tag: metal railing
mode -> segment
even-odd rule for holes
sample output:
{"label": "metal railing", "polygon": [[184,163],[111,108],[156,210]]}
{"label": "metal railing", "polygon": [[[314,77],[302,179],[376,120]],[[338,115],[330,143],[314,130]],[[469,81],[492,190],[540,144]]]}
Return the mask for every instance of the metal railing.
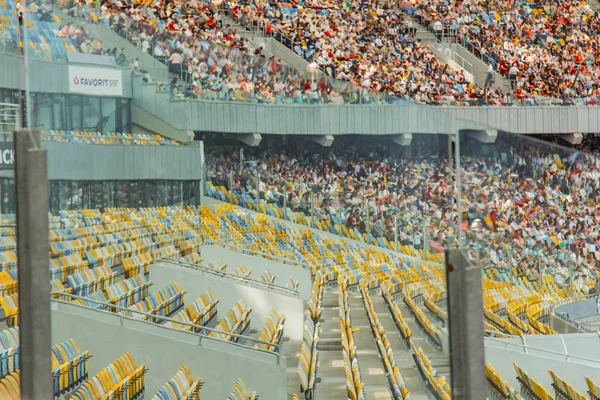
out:
{"label": "metal railing", "polygon": [[238,281],[249,284],[266,288],[277,291],[279,291],[296,296],[299,296],[299,291],[276,285],[272,283],[262,281],[216,270],[202,265],[197,265],[177,259],[169,258],[160,258],[154,262],[163,262],[183,267],[208,273],[221,277]]}
{"label": "metal railing", "polygon": [[[600,323],[593,324],[589,324],[578,322],[572,319],[566,314],[557,311],[557,307],[574,302],[563,300],[554,304],[551,311],[549,315],[551,315],[559,320],[564,323],[571,326],[576,329],[580,332],[588,333],[592,333],[600,331]],[[600,298],[600,294],[595,294],[591,295],[587,295],[579,297],[575,303],[583,300],[587,300],[596,298]]]}
{"label": "metal railing", "polygon": [[[117,316],[120,318],[120,326],[124,326],[124,320],[128,320],[145,323],[155,326],[174,331],[188,333],[198,337],[198,345],[202,346],[202,341],[205,339],[214,340],[250,350],[273,355],[277,360],[278,364],[280,360],[280,344],[272,343],[253,338],[249,336],[231,333],[201,325],[197,325],[178,320],[168,317],[135,310],[81,296],[70,294],[63,292],[51,292],[52,298],[52,302],[64,304]],[[111,312],[104,309],[97,309],[74,303],[63,299],[67,297],[77,300],[80,300],[100,305],[104,308],[114,309],[132,315],[139,315],[156,320],[160,320],[160,323],[155,323],[145,320],[129,316],[119,312]],[[250,342],[253,344],[259,344],[269,346],[274,350],[268,350],[231,341],[208,336],[211,333],[225,335],[239,340],[243,339],[245,343]],[[171,322],[191,328],[198,332],[187,331],[163,325],[162,324],[167,322]],[[62,299],[55,297],[61,297]]]}
{"label": "metal railing", "polygon": [[[504,348],[508,349],[511,347],[515,348],[515,347],[519,348],[523,350],[525,354],[529,354],[528,351],[530,350],[537,351],[554,355],[561,356],[565,357],[564,361],[576,360],[588,362],[598,364],[600,367],[600,360],[571,355],[567,353],[550,350],[532,346],[528,345],[524,343],[517,343],[509,342],[505,340],[498,339],[491,337],[489,337],[484,340],[489,341],[496,343],[502,343]],[[518,337],[522,339],[522,337]]]}
{"label": "metal railing", "polygon": [[296,267],[308,269],[309,267],[308,265],[297,261],[283,258],[271,254],[263,253],[258,251],[247,249],[227,243],[219,242],[211,240],[205,240],[203,244],[208,245],[215,245],[230,248],[242,253],[247,254],[255,255],[272,260],[277,261],[282,263],[296,266]]}

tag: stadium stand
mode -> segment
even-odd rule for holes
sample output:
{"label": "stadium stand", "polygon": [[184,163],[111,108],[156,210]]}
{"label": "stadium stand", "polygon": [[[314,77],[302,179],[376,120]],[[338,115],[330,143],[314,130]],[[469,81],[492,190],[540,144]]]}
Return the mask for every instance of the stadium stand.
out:
{"label": "stadium stand", "polygon": [[153,398],[153,400],[200,400],[200,391],[202,384],[200,378],[193,379],[192,375],[186,366],[182,366],[180,370],[163,386]]}
{"label": "stadium stand", "polygon": [[233,390],[229,396],[227,400],[254,400],[259,398],[255,391],[251,391],[247,388],[245,384],[241,378],[239,378],[236,383]]}
{"label": "stadium stand", "polygon": [[307,393],[306,397],[312,396],[315,384],[318,358],[318,347],[320,330],[321,303],[323,291],[323,283],[320,276],[316,276],[311,295],[311,299],[308,301],[303,334],[303,338],[298,361],[298,372],[300,379],[300,393]]}

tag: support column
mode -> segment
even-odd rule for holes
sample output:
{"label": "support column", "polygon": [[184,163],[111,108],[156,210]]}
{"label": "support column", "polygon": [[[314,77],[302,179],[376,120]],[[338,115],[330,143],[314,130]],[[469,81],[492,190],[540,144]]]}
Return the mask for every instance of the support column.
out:
{"label": "support column", "polygon": [[465,248],[446,249],[447,300],[448,304],[451,377],[452,383],[452,398],[466,400],[480,400],[485,397],[486,389],[483,321],[482,278],[481,269],[470,262]]}
{"label": "support column", "polygon": [[18,272],[19,286],[20,384],[22,398],[30,400],[44,400],[52,398],[51,355],[50,285],[48,232],[48,218],[49,204],[47,166],[47,153],[40,145],[40,133],[36,131],[20,131],[15,134],[17,205],[17,249],[19,264]]}

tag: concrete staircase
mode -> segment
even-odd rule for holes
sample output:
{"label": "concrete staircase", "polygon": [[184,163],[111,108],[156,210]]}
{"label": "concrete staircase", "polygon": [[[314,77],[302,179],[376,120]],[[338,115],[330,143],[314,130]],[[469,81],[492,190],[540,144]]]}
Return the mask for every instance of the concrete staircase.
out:
{"label": "concrete staircase", "polygon": [[354,337],[357,348],[357,356],[362,379],[364,383],[364,390],[367,399],[391,399],[392,395],[389,388],[383,363],[380,356],[365,308],[361,291],[347,293],[351,317],[352,329],[359,328],[359,331],[354,333]]}
{"label": "concrete staircase", "polygon": [[341,335],[339,319],[338,289],[332,290],[326,288],[323,293],[321,321],[321,334],[318,347],[319,353],[319,359],[316,373],[317,375],[317,380],[314,397],[315,400],[347,400],[346,381],[342,354]]}
{"label": "concrete staircase", "polygon": [[[477,85],[483,87],[485,83],[488,65],[461,45],[452,41],[447,38],[441,42],[438,41],[434,33],[425,28],[416,18],[409,17],[406,13],[404,14],[413,21],[413,26],[416,30],[415,38],[423,43],[429,44],[434,55],[441,61],[448,64],[455,69],[464,71],[466,79]],[[498,73],[495,73],[494,83],[506,92],[510,92],[510,81]],[[600,8],[600,4],[595,0],[590,0],[597,3]],[[398,9],[402,13],[403,11]]]}

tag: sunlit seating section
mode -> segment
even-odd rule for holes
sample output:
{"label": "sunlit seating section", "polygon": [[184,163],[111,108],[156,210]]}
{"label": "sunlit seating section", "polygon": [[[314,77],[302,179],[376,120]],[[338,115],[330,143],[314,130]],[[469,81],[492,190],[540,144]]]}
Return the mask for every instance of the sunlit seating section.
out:
{"label": "sunlit seating section", "polygon": [[389,288],[392,287],[392,291],[396,290],[400,290],[399,288],[395,289],[393,284],[388,281],[382,284],[381,287],[382,295],[387,304],[390,311],[391,311],[392,317],[404,340],[409,341],[411,337],[412,333],[405,320],[404,319],[399,307],[393,299]]}
{"label": "sunlit seating section", "polygon": [[14,293],[16,294],[7,295],[0,297],[0,306],[7,320],[7,326],[18,326],[18,318],[19,304],[18,293]]}
{"label": "sunlit seating section", "polygon": [[150,295],[143,300],[136,303],[128,307],[128,311],[124,311],[125,314],[137,319],[148,320],[155,322],[161,322],[162,319],[142,314],[140,312],[157,316],[169,317],[181,309],[184,304],[184,300],[185,290],[181,290],[175,282],[172,283],[160,290]]}
{"label": "sunlit seating section", "polygon": [[86,270],[88,268],[88,264],[87,260],[82,259],[81,255],[77,253],[72,254],[50,259],[50,268],[51,279],[58,279],[63,283],[67,283],[67,276]]}
{"label": "sunlit seating section", "polygon": [[145,275],[140,274],[116,283],[106,288],[106,294],[109,302],[114,305],[125,308],[144,300],[150,295],[150,287],[152,283],[147,280]]}
{"label": "sunlit seating section", "polygon": [[180,259],[180,261],[195,265],[200,265],[203,263],[203,259],[197,252],[193,252],[189,254],[184,256]]}
{"label": "sunlit seating section", "polygon": [[415,303],[406,290],[402,290],[402,297],[404,301],[407,306],[415,316],[419,324],[423,329],[424,331],[436,346],[441,349],[442,345],[442,338],[441,333],[438,328],[434,326],[423,312]]}
{"label": "sunlit seating section", "polygon": [[258,339],[265,343],[256,343],[254,347],[260,349],[273,351],[277,349],[274,347],[279,345],[283,335],[285,317],[284,313],[280,314],[273,308],[270,314],[266,321],[263,329],[260,333]]}
{"label": "sunlit seating section", "polygon": [[[368,285],[365,281],[361,281],[360,287],[365,307],[374,337],[375,337],[378,349],[385,368],[388,384],[395,399],[400,399],[402,400],[410,398],[410,394],[407,388],[396,364],[394,360],[393,351],[389,342],[382,324],[380,323],[369,294]],[[396,349],[401,352],[404,349]]]}
{"label": "sunlit seating section", "polygon": [[588,387],[588,393],[590,396],[591,400],[600,400],[600,386],[593,382],[590,378],[586,377],[585,379]]}
{"label": "sunlit seating section", "polygon": [[348,398],[352,400],[365,400],[364,385],[361,376],[358,361],[356,354],[357,350],[355,344],[352,326],[351,327],[349,304],[347,294],[347,285],[344,277],[340,276],[338,280],[339,296],[338,294],[339,308],[339,318],[341,334],[341,340],[345,375],[346,379],[346,386]]}
{"label": "sunlit seating section", "polygon": [[550,370],[549,369],[549,373],[552,379],[552,387],[554,388],[557,399],[576,400],[587,400],[586,396],[577,391],[574,387],[564,380],[559,377],[554,371]]}
{"label": "sunlit seating section", "polygon": [[105,145],[136,145],[159,146],[181,146],[181,143],[156,134],[105,132],[106,133],[83,131],[70,131],[51,130],[47,131],[42,131],[42,140],[67,143],[100,144]]}
{"label": "sunlit seating section", "polygon": [[20,354],[19,337],[19,327],[13,327],[3,330],[0,334],[0,378],[3,378],[19,369]]}
{"label": "sunlit seating section", "polygon": [[305,317],[302,345],[300,351],[298,365],[298,373],[300,380],[300,391],[301,393],[314,391],[318,358],[318,347],[321,329],[320,324],[321,308],[321,304],[323,292],[323,286],[319,276],[316,276],[311,293],[311,298],[307,304],[307,311]]}
{"label": "sunlit seating section", "polygon": [[207,265],[208,267],[214,270],[222,272],[226,272],[227,266],[229,266],[220,259],[218,259],[213,261],[207,263]]}
{"label": "sunlit seating section", "polygon": [[158,392],[153,398],[153,400],[200,400],[200,391],[202,383],[199,377],[194,379],[190,371],[186,366],[182,366],[176,374],[164,385],[160,388]]}
{"label": "sunlit seating section", "polygon": [[142,253],[144,254],[139,254],[132,257],[125,258],[122,263],[125,274],[128,278],[142,273],[147,275],[149,272],[149,266],[154,262],[152,255],[149,253]]}
{"label": "sunlit seating section", "polygon": [[4,377],[0,381],[0,398],[4,400],[21,400],[20,391],[20,372],[21,371],[17,370]]}
{"label": "sunlit seating section", "polygon": [[217,308],[218,300],[214,298],[209,289],[204,294],[200,296],[192,302],[172,316],[171,319],[185,323],[186,325],[171,321],[167,321],[164,325],[166,326],[188,331],[199,331],[199,328],[194,328],[189,325],[202,326],[206,326],[217,314]]}
{"label": "sunlit seating section", "polygon": [[137,365],[132,357],[129,353],[125,353],[112,363],[82,385],[72,396],[70,400],[96,400],[116,398],[119,399],[129,399],[133,400],[143,398],[145,390],[145,374],[146,370],[145,365]]}
{"label": "sunlit seating section", "polygon": [[546,400],[554,400],[554,398],[548,391],[548,390],[541,385],[534,379],[531,377],[514,362],[513,365],[517,375],[517,379],[521,386],[521,393],[526,399],[539,400],[537,399]]}
{"label": "sunlit seating section", "polygon": [[246,266],[242,264],[234,269],[231,273],[233,275],[234,275],[245,278],[250,278],[251,272],[251,270]]}
{"label": "sunlit seating section", "polygon": [[252,391],[248,389],[242,379],[238,378],[233,390],[228,397],[227,400],[254,400],[258,399],[258,395],[257,395],[256,391]]}
{"label": "sunlit seating section", "polygon": [[53,388],[55,398],[68,393],[75,389],[88,379],[88,365],[89,355],[88,351],[80,351],[73,339],[69,339],[53,347],[51,357],[52,357],[53,379]]}
{"label": "sunlit seating section", "polygon": [[240,299],[228,312],[224,318],[217,324],[215,328],[218,332],[212,332],[208,335],[211,337],[229,341],[237,341],[238,339],[230,334],[243,335],[249,325],[249,316],[252,310],[252,309],[245,305],[244,301]]}
{"label": "sunlit seating section", "polygon": [[265,271],[259,276],[258,280],[265,283],[272,284],[274,283],[276,278],[269,272],[271,271]]}
{"label": "sunlit seating section", "polygon": [[516,400],[521,398],[517,392],[510,385],[492,366],[489,362],[485,364],[486,372],[486,377],[488,385],[488,390],[490,391],[494,398],[503,399],[507,399]]}
{"label": "sunlit seating section", "polygon": [[107,287],[115,283],[116,279],[116,273],[111,271],[109,267],[104,266],[102,267],[98,267],[67,276],[67,281],[74,295],[82,296],[86,296],[98,291],[102,291]]}
{"label": "sunlit seating section", "polygon": [[438,377],[436,372],[428,358],[420,347],[416,347],[411,340],[409,343],[417,368],[425,381],[431,392],[435,394],[435,399],[446,400],[452,400],[450,383],[443,377]]}

